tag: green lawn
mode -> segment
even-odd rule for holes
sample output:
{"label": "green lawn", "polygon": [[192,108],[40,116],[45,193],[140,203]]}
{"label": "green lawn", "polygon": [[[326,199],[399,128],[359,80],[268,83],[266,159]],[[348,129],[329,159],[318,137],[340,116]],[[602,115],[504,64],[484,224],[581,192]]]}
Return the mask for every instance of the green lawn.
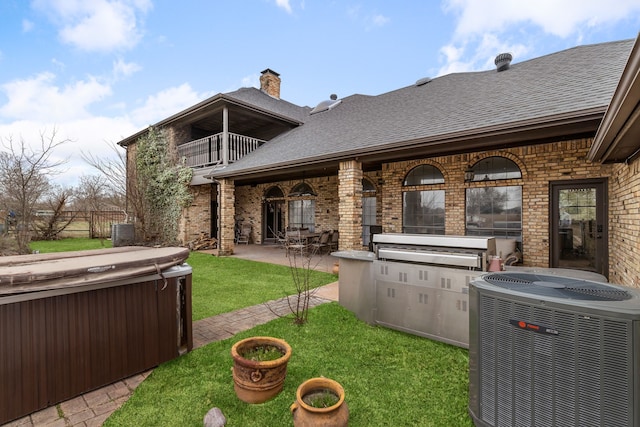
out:
{"label": "green lawn", "polygon": [[[193,270],[192,276],[193,288],[192,304],[193,308],[193,319],[196,320],[254,305],[295,293],[295,288],[289,266],[269,264],[229,257],[216,257],[204,253],[192,252],[187,261]],[[311,288],[331,283],[337,280],[337,275],[316,271],[311,271]]]}
{"label": "green lawn", "polygon": [[[131,398],[107,420],[105,426],[202,426],[203,415],[214,406],[220,408],[227,419],[227,427],[279,427],[293,425],[289,407],[294,402],[296,389],[304,380],[318,376],[332,378],[343,385],[350,411],[349,425],[353,427],[390,426],[424,426],[461,427],[473,425],[467,414],[468,394],[468,352],[460,348],[385,328],[370,326],[356,319],[354,315],[336,303],[327,303],[310,310],[309,324],[301,327],[293,325],[290,319],[280,318],[225,340],[212,343],[157,368],[136,390]],[[272,336],[284,339],[293,347],[284,389],[275,399],[262,404],[251,405],[238,400],[233,391],[231,346],[242,338],[258,335]]]}
{"label": "green lawn", "polygon": [[63,239],[51,241],[33,241],[29,244],[32,251],[38,251],[42,253],[59,252],[86,250],[94,249],[111,248],[112,244],[111,240],[103,239],[77,238],[70,238],[66,239]]}

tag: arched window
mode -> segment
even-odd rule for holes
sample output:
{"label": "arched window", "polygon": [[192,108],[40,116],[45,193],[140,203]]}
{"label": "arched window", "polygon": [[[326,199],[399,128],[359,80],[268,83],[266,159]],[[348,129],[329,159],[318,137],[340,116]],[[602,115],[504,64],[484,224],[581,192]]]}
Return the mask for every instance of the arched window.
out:
{"label": "arched window", "polygon": [[376,189],[374,185],[369,179],[363,177],[362,182],[363,193],[375,193]]}
{"label": "arched window", "polygon": [[314,196],[318,195],[315,193],[310,185],[304,182],[300,183],[295,185],[292,189],[289,194],[289,197]]}
{"label": "arched window", "polygon": [[440,170],[434,166],[430,165],[419,165],[411,170],[405,177],[403,182],[403,186],[424,186],[423,188],[412,190],[407,190],[403,191],[403,232],[408,233],[431,234],[445,234],[445,191],[440,189],[435,190],[424,188],[430,185],[441,184],[445,182],[444,178]]}
{"label": "arched window", "polygon": [[492,156],[479,161],[466,173],[471,173],[467,180],[472,182],[481,181],[515,179],[519,179],[523,177],[520,169],[516,163],[507,158],[499,156]]}
{"label": "arched window", "polygon": [[284,194],[280,188],[276,186],[272,186],[265,192],[265,196],[263,196],[267,199],[271,199],[284,198]]}
{"label": "arched window", "polygon": [[444,178],[440,170],[434,166],[430,165],[419,165],[411,170],[406,176],[403,184],[404,186],[421,185],[440,184],[445,182]]}
{"label": "arched window", "polygon": [[518,179],[522,177],[520,169],[512,160],[502,157],[495,156],[480,160],[468,172],[473,172],[472,182],[487,182],[487,186],[476,186],[466,189],[466,235],[492,236],[506,238],[515,238],[521,251],[522,233],[522,185],[495,186],[495,180]]}
{"label": "arched window", "polygon": [[289,227],[294,228],[305,228],[314,231],[315,227],[315,201],[313,197],[317,196],[312,187],[303,181],[293,187],[288,196],[296,199],[289,200],[288,207]]}

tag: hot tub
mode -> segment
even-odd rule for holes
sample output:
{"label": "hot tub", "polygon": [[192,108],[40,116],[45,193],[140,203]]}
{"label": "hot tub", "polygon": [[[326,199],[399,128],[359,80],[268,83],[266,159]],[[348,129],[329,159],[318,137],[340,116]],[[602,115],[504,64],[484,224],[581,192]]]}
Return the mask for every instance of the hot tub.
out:
{"label": "hot tub", "polygon": [[0,259],[0,424],[10,421],[149,369],[192,350],[191,286],[191,267],[184,263],[190,252],[186,248],[171,248],[120,247],[111,249],[4,257]]}

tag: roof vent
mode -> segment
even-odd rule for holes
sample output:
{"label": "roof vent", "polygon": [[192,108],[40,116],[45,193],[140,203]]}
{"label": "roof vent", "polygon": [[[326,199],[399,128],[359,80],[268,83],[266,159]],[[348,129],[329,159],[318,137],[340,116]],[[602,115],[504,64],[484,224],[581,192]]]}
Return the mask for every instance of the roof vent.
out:
{"label": "roof vent", "polygon": [[494,61],[496,68],[497,72],[499,72],[504,71],[509,69],[512,58],[512,55],[509,53],[502,53],[498,55],[497,55]]}
{"label": "roof vent", "polygon": [[338,98],[336,94],[331,94],[329,100],[325,100],[320,102],[310,113],[310,114],[314,114],[329,110],[333,108],[338,105],[341,101],[342,100],[338,100]]}
{"label": "roof vent", "polygon": [[417,86],[421,86],[426,84],[430,82],[431,82],[432,79],[429,77],[425,77],[416,81],[415,85]]}

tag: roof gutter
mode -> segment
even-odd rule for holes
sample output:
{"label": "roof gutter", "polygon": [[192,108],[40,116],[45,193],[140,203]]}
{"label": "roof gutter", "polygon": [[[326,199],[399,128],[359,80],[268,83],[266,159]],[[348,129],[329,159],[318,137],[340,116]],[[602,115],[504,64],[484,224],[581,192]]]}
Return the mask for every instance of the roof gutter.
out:
{"label": "roof gutter", "polygon": [[[332,155],[323,155],[301,159],[293,164],[289,160],[278,163],[253,167],[239,170],[233,167],[212,171],[210,176],[215,178],[248,177],[254,175],[267,176],[271,174],[276,175],[282,171],[296,169],[301,167],[336,162],[356,157],[360,159],[372,158],[376,156],[391,160],[394,152],[400,153],[410,150],[414,153],[418,150],[422,150],[431,155],[440,155],[452,152],[468,151],[496,146],[513,145],[522,144],[532,140],[532,134],[540,135],[537,140],[560,137],[567,133],[553,130],[568,128],[575,129],[573,133],[589,131],[594,133],[607,107],[597,107],[589,109],[518,122],[491,126],[485,128],[469,130],[400,142],[395,142],[383,145],[367,150],[357,149],[339,152]],[[592,127],[587,127],[590,122]]]}
{"label": "roof gutter", "polygon": [[640,43],[637,37],[615,92],[594,139],[592,147],[587,156],[588,160],[601,163],[619,160],[629,161],[637,157],[640,149],[640,141],[635,140],[638,130],[633,128],[640,125],[640,112],[638,104],[640,97]]}

